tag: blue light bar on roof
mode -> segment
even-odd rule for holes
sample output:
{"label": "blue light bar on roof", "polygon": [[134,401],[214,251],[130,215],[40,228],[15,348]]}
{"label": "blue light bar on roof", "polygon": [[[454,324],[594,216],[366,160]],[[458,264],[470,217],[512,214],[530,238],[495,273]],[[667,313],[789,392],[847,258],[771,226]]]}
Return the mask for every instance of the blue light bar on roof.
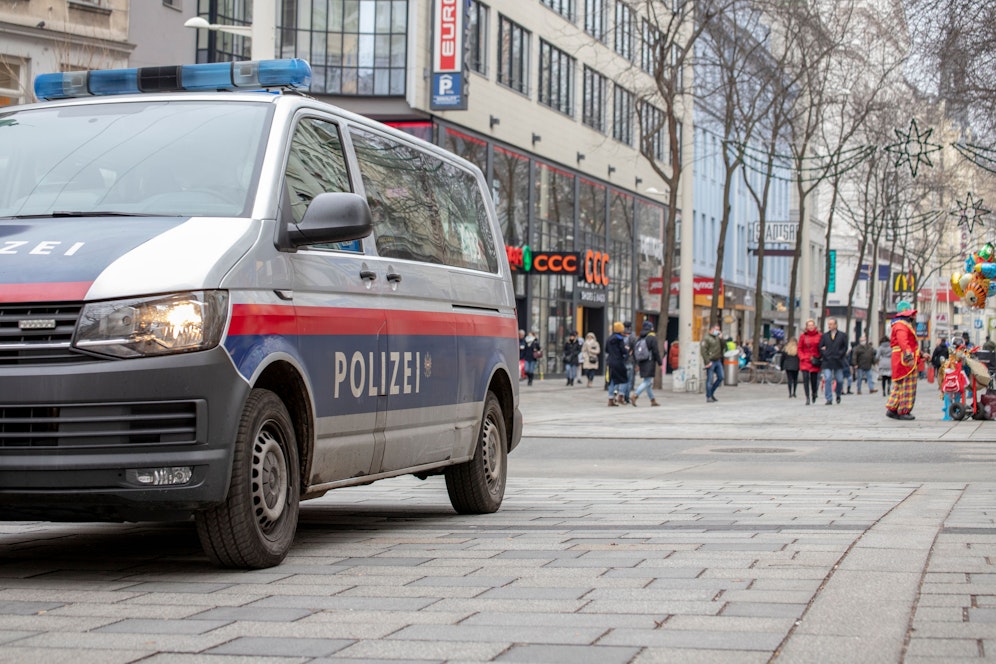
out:
{"label": "blue light bar on roof", "polygon": [[144,92],[209,91],[290,87],[306,89],[311,84],[311,66],[303,59],[283,59],[279,60],[247,61],[108,70],[81,71],[55,74],[43,74],[36,77],[34,85],[36,97],[47,100],[102,95],[132,94]]}

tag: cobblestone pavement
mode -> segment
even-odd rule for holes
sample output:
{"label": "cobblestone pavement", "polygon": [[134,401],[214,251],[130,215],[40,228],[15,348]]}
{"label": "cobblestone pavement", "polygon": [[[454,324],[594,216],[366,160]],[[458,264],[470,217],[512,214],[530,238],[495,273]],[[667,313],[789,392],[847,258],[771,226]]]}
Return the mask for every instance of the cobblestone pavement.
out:
{"label": "cobblestone pavement", "polygon": [[[742,386],[719,391],[721,409],[708,409],[701,395],[659,393],[664,407],[615,409],[608,420],[600,390],[564,390],[552,380],[523,389],[527,439],[511,458],[512,473],[503,508],[490,516],[457,516],[449,506],[442,480],[401,478],[332,493],[303,505],[298,541],[283,565],[265,571],[224,571],[207,564],[190,525],[0,523],[0,663],[213,662],[549,662],[610,664],[656,662],[951,662],[996,660],[996,481],[937,480],[873,481],[758,480],[747,477],[640,477],[639,463],[612,465],[606,476],[543,476],[544,464],[530,462],[529,448],[544,436],[715,439],[717,433],[743,447],[866,435],[866,440],[918,440],[985,451],[996,429],[994,422],[942,422],[924,400],[913,428],[882,419],[880,395],[847,398],[840,408],[806,407],[781,397],[782,386]],[[773,430],[771,412],[792,407],[791,427]],[[968,466],[993,468],[985,456]]]}

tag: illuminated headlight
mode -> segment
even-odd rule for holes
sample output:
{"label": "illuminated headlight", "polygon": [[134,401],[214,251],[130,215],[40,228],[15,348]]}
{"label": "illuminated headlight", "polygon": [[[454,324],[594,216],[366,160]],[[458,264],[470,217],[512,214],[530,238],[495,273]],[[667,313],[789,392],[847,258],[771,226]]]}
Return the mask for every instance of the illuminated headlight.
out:
{"label": "illuminated headlight", "polygon": [[162,486],[181,485],[190,482],[192,475],[192,467],[162,467],[155,468],[127,469],[125,475],[126,479],[129,483],[150,486]]}
{"label": "illuminated headlight", "polygon": [[76,334],[75,346],[90,352],[123,358],[152,356],[206,350],[218,345],[225,327],[228,313],[228,296],[226,291],[194,291],[159,296],[86,304],[81,314]]}

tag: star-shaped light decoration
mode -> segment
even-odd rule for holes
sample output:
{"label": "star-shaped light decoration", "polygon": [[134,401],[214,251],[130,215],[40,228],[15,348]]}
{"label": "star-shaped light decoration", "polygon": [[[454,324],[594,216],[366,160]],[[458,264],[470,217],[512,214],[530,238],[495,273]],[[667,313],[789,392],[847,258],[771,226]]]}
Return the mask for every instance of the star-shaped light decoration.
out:
{"label": "star-shaped light decoration", "polygon": [[964,226],[969,233],[972,233],[976,222],[985,225],[981,218],[992,211],[981,206],[984,199],[975,199],[972,193],[968,192],[964,201],[957,201],[957,210],[951,212],[951,214],[959,217],[958,226]]}
{"label": "star-shaped light decoration", "polygon": [[929,157],[931,153],[941,150],[942,146],[927,141],[934,130],[930,128],[921,134],[914,117],[911,121],[909,132],[904,132],[899,129],[893,129],[900,141],[884,146],[886,151],[897,155],[894,167],[899,168],[901,164],[906,163],[910,166],[912,177],[916,177],[921,163],[931,167],[933,165]]}

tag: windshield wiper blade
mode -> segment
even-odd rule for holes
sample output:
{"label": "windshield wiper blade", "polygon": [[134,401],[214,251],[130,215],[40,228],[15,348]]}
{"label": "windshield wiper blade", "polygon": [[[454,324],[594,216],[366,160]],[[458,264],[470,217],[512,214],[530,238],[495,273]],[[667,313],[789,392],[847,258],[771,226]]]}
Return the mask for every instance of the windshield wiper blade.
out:
{"label": "windshield wiper blade", "polygon": [[170,216],[172,215],[140,213],[135,213],[116,211],[93,210],[95,211],[55,211],[48,213],[17,215],[13,215],[4,218],[21,219],[58,218],[97,217],[149,217]]}

